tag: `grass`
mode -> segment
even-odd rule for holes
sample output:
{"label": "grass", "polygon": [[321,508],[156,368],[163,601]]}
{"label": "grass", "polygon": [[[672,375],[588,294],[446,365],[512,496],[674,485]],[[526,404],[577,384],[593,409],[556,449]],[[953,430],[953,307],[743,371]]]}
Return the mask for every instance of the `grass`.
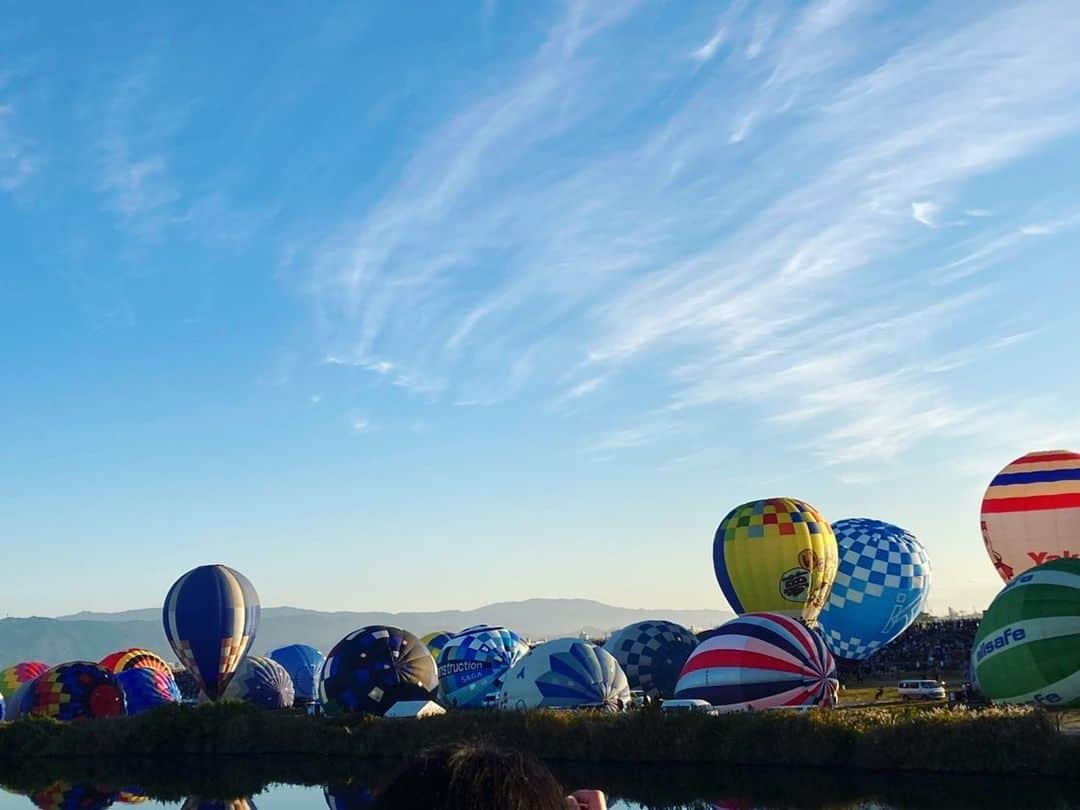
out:
{"label": "grass", "polygon": [[170,706],[133,718],[99,719],[66,724],[33,717],[0,726],[0,776],[35,759],[76,758],[195,758],[228,755],[343,757],[353,759],[403,758],[432,745],[477,741],[524,750],[544,759],[577,762],[803,766],[956,773],[1080,775],[1080,737],[1059,733],[1056,718],[1028,708],[1001,708],[978,711],[922,706],[802,712],[763,712],[718,716],[650,711],[612,715],[577,712],[461,712],[420,720],[391,720],[359,716],[331,719],[262,711],[238,702],[196,707]]}

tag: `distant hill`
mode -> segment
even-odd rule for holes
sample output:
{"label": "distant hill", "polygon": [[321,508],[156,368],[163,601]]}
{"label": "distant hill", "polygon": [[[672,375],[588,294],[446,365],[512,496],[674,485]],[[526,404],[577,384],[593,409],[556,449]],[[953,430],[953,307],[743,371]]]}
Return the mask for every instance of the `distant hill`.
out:
{"label": "distant hill", "polygon": [[[538,639],[580,634],[601,635],[630,623],[650,618],[664,618],[694,628],[711,628],[731,618],[731,612],[712,610],[627,609],[584,599],[532,599],[523,601],[499,603],[464,611],[387,613],[383,612],[320,612],[291,607],[264,608],[254,650],[257,654],[290,643],[307,643],[326,651],[351,630],[370,624],[391,624],[421,635],[438,630],[459,630],[475,624],[502,624],[528,637]],[[0,668],[21,660],[41,660],[51,663],[77,659],[98,660],[111,651],[134,646],[155,650],[170,660],[174,657],[163,634],[160,609],[152,608],[110,613],[81,613],[55,618],[0,618]]]}

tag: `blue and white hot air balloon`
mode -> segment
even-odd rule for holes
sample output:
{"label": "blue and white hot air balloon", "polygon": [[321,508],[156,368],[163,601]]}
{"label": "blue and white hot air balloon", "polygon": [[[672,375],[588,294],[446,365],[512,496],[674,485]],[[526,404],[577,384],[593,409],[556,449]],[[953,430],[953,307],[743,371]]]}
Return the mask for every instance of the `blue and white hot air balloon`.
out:
{"label": "blue and white hot air balloon", "polygon": [[481,625],[468,628],[447,640],[441,651],[438,663],[440,687],[447,703],[454,708],[482,708],[485,695],[500,690],[505,673],[529,652],[529,647],[518,634],[506,628]]}
{"label": "blue and white hot air balloon", "polygon": [[613,711],[629,706],[630,691],[626,675],[615,658],[605,650],[578,638],[561,638],[541,644],[516,663],[505,676],[499,698],[499,707],[506,709],[562,708],[599,708]]}
{"label": "blue and white hot air balloon", "polygon": [[201,689],[211,700],[215,700],[223,693],[240,662],[244,659],[255,637],[260,615],[260,606],[257,593],[248,579],[238,572],[224,565],[204,565],[187,572],[170,589],[163,605],[163,623],[166,636],[176,654],[185,667],[197,680]]}
{"label": "blue and white hot air balloon", "polygon": [[307,704],[316,700],[318,695],[318,683],[325,656],[316,648],[303,644],[293,644],[271,650],[266,656],[282,666],[288,672],[293,684],[296,704]]}
{"label": "blue and white hot air balloon", "polygon": [[931,577],[931,563],[925,549],[911,533],[897,526],[875,519],[856,518],[837,521],[832,524],[839,548],[839,566],[829,599],[819,617],[819,628],[830,649],[836,656],[851,660],[864,660],[900,635],[921,613],[928,597]]}
{"label": "blue and white hot air balloon", "polygon": [[241,662],[228,686],[222,695],[223,699],[240,700],[267,709],[281,709],[290,708],[294,703],[294,686],[288,671],[280,664],[271,658],[256,656],[248,656]]}

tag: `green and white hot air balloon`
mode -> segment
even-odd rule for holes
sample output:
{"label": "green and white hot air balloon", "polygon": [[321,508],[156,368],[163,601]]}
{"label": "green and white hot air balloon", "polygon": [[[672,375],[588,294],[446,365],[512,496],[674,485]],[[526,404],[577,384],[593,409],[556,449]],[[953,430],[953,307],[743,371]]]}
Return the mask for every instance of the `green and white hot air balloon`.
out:
{"label": "green and white hot air balloon", "polygon": [[977,684],[986,696],[999,703],[1035,704],[1057,708],[1080,708],[1080,559],[1073,557],[1048,562],[1033,568],[1016,577],[1000,592],[984,615],[975,638],[971,661]]}

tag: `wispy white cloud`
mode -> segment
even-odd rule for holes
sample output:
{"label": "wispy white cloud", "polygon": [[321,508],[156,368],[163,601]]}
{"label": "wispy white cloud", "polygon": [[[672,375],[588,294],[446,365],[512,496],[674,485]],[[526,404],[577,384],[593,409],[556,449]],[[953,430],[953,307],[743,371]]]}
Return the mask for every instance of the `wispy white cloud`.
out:
{"label": "wispy white cloud", "polygon": [[918,201],[911,204],[912,217],[918,222],[932,229],[938,227],[937,217],[941,210],[939,205],[931,201]]}
{"label": "wispy white cloud", "polygon": [[726,37],[726,28],[722,25],[715,30],[715,31],[709,39],[691,53],[691,58],[696,61],[703,63],[712,60],[720,46],[722,45]]}
{"label": "wispy white cloud", "polygon": [[358,434],[362,434],[370,432],[372,429],[372,424],[368,418],[364,417],[353,417],[350,421],[350,428],[353,433]]}
{"label": "wispy white cloud", "polygon": [[[333,339],[346,356],[375,357],[445,381],[454,402],[498,402],[531,384],[545,389],[546,402],[581,401],[611,374],[648,375],[650,393],[681,420],[707,419],[711,409],[747,402],[775,430],[814,425],[814,453],[828,463],[895,457],[934,435],[962,436],[993,423],[984,403],[953,387],[947,363],[932,363],[944,344],[952,362],[967,364],[1004,347],[1012,332],[989,336],[979,316],[1002,292],[987,285],[960,284],[945,296],[936,281],[973,276],[981,262],[1042,231],[1019,227],[940,269],[915,273],[907,255],[926,239],[911,224],[942,225],[937,200],[956,199],[970,180],[1008,167],[1080,129],[1080,63],[1071,58],[1080,24],[1063,3],[1016,4],[899,35],[868,13],[874,4],[833,0],[773,14],[766,23],[735,6],[722,20],[699,20],[695,30],[715,31],[694,53],[714,60],[722,42],[735,43],[755,59],[726,59],[688,77],[685,32],[627,43],[613,39],[630,6],[573,4],[542,47],[490,94],[468,100],[457,115],[431,134],[380,201],[343,224],[310,257],[321,309],[338,330]],[[599,438],[587,448],[593,456],[650,444],[673,434],[651,423],[654,403],[640,405],[645,428],[629,427]],[[619,134],[598,151],[578,135],[600,124]],[[971,337],[957,336],[956,323],[972,324]]]}

